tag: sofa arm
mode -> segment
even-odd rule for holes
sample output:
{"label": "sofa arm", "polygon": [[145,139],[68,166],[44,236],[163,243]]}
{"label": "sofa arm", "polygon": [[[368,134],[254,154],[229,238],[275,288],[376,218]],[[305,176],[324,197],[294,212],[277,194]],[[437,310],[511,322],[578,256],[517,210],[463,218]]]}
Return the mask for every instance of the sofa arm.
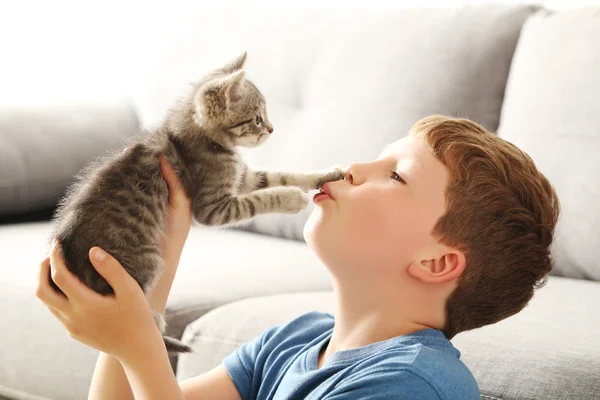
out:
{"label": "sofa arm", "polygon": [[65,191],[77,172],[91,160],[105,154],[107,150],[118,148],[131,136],[138,132],[138,120],[132,107],[127,101],[101,104],[55,105],[50,107],[0,108],[0,217],[16,213],[35,211],[54,206]]}

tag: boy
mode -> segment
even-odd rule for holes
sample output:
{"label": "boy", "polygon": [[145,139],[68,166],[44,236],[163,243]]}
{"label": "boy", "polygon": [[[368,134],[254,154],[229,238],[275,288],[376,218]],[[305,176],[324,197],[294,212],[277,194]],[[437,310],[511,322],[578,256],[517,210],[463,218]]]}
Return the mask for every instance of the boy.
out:
{"label": "boy", "polygon": [[[74,338],[103,352],[99,357],[90,391],[90,399],[226,399],[399,399],[480,399],[477,384],[449,340],[460,332],[495,323],[523,309],[551,268],[550,248],[560,206],[553,188],[525,153],[469,120],[432,115],[414,124],[408,136],[388,146],[376,161],[348,166],[345,180],[328,183],[314,199],[316,206],[304,229],[305,240],[331,273],[336,302],[335,320],[330,314],[311,312],[284,325],[272,327],[224,359],[223,364],[206,374],[177,383],[169,364],[167,354],[143,293],[115,259],[105,254],[102,262],[94,259],[101,251],[96,247],[90,250],[90,259],[115,290],[115,296],[105,298],[90,290],[71,275],[61,261],[56,246],[41,265],[38,295]],[[171,193],[170,225],[163,248],[168,270],[150,300],[155,309],[163,311],[191,220],[188,202],[171,170],[163,163],[163,171]],[[53,279],[68,297],[61,297],[50,289],[45,278],[51,261]]]}

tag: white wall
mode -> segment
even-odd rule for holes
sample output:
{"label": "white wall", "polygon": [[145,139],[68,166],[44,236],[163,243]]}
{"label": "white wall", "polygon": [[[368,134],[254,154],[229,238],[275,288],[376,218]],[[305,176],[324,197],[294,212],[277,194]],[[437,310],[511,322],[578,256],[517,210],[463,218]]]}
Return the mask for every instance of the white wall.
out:
{"label": "white wall", "polygon": [[[210,10],[215,7],[229,9],[233,12],[243,12],[244,6],[268,10],[277,7],[311,8],[320,7],[334,8],[345,7],[350,8],[379,7],[388,8],[424,6],[449,7],[457,4],[494,2],[521,3],[517,0],[481,0],[477,1],[445,0],[306,0],[294,2],[269,0],[240,1],[169,1],[157,2],[132,0],[80,1],[0,1],[0,97],[0,106],[60,103],[75,101],[113,101],[139,91],[140,86],[152,84],[144,57],[157,49],[168,47],[182,25],[201,23],[204,18],[210,18]],[[543,4],[555,10],[592,5],[600,6],[600,0],[533,0],[528,3]],[[164,60],[171,63],[177,60]]]}

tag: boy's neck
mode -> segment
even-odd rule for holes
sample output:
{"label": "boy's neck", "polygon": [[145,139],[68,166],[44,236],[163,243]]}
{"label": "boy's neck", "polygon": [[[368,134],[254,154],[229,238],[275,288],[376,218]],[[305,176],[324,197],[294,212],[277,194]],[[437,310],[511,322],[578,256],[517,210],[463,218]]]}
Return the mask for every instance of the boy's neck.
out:
{"label": "boy's neck", "polygon": [[319,356],[319,368],[334,352],[357,348],[403,335],[430,328],[437,329],[431,318],[427,318],[431,313],[426,309],[427,305],[420,304],[416,298],[415,303],[409,306],[401,304],[398,299],[390,299],[383,296],[373,297],[364,292],[352,290],[344,290],[334,283],[334,290],[336,305],[334,330],[330,340]]}

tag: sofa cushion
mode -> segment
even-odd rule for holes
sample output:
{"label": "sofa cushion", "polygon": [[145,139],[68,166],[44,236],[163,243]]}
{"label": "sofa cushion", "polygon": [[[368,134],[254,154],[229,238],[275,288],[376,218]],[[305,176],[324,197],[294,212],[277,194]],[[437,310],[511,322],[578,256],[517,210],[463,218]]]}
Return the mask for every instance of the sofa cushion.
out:
{"label": "sofa cushion", "polygon": [[[458,334],[452,342],[461,352],[461,358],[473,373],[480,387],[483,399],[515,400],[578,399],[596,399],[600,389],[600,348],[597,344],[597,333],[600,329],[600,319],[596,308],[600,301],[600,283],[556,277],[551,277],[547,285],[536,293],[529,306],[520,313],[493,325]],[[303,313],[313,310],[334,313],[334,299],[331,291],[268,296],[240,301],[216,308],[188,326],[182,340],[193,347],[194,353],[179,356],[178,379],[184,379],[203,373],[220,364],[223,358],[270,326],[284,323]]]}
{"label": "sofa cushion", "polygon": [[[412,124],[421,118],[434,113],[468,117],[496,131],[510,63],[521,25],[534,8],[526,5],[485,5],[452,8],[334,11],[330,9],[310,10],[253,9],[237,13],[215,11],[200,24],[189,21],[155,46],[154,58],[147,62],[153,80],[147,91],[136,93],[136,103],[144,124],[155,124],[172,101],[186,89],[187,83],[248,49],[247,73],[264,93],[275,132],[264,145],[244,152],[249,163],[257,167],[298,171],[315,170],[376,158],[387,144],[404,136]],[[270,215],[256,218],[246,229],[277,236],[302,240],[302,228],[313,207],[312,202],[308,209],[298,215]]]}
{"label": "sofa cushion", "polygon": [[31,212],[53,207],[62,196],[75,175],[83,166],[96,157],[103,155],[106,151],[120,146],[128,136],[137,133],[138,121],[132,106],[126,102],[108,102],[96,103],[88,102],[77,104],[56,104],[51,106],[35,105],[30,106],[0,107],[0,218],[9,214]]}
{"label": "sofa cushion", "polygon": [[194,226],[191,231],[182,254],[177,274],[169,297],[167,322],[173,334],[181,336],[185,327],[209,310],[226,303],[246,298],[265,295],[330,289],[331,284],[327,270],[310,250],[305,243],[246,232]]}
{"label": "sofa cushion", "polygon": [[528,153],[554,186],[561,202],[561,213],[556,235],[554,250],[556,258],[556,274],[570,277],[600,280],[600,249],[597,242],[600,237],[600,180],[598,176],[600,165],[598,154],[600,147],[600,114],[598,110],[598,97],[600,89],[600,7],[591,9],[579,9],[558,13],[540,12],[531,17],[525,24],[516,50],[508,81],[498,135],[514,143]]}

